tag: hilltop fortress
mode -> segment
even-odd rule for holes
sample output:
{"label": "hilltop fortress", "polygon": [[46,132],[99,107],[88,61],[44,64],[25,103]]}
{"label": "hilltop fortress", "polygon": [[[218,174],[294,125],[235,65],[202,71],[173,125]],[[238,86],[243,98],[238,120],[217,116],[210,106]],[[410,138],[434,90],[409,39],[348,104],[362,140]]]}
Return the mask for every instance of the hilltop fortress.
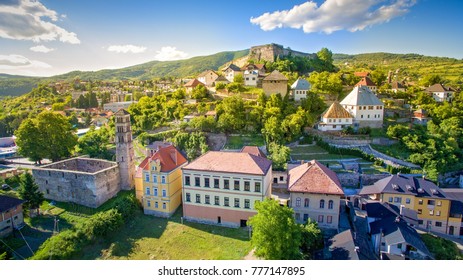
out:
{"label": "hilltop fortress", "polygon": [[315,57],[315,54],[310,54],[292,50],[289,48],[285,48],[281,45],[273,43],[269,44],[251,47],[249,55],[249,59],[264,60],[273,62],[278,57],[282,57],[291,55],[294,56],[299,56],[313,58]]}

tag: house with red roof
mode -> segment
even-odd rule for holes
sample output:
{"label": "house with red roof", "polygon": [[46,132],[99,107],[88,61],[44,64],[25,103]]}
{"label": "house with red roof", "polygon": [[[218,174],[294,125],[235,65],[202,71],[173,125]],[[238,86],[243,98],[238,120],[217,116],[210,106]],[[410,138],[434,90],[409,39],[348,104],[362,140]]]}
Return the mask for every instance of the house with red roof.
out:
{"label": "house with red roof", "polygon": [[247,148],[239,152],[210,151],[182,168],[183,174],[183,215],[185,219],[197,222],[234,227],[245,227],[249,218],[257,213],[254,209],[255,203],[271,197],[272,171],[272,162],[266,158],[261,156],[258,150]]}
{"label": "house with red roof", "polygon": [[186,93],[191,93],[195,87],[196,88],[198,85],[202,85],[205,86],[205,84],[201,82],[197,79],[192,79],[182,86],[186,89]]}
{"label": "house with red roof", "polygon": [[368,87],[371,91],[376,92],[377,88],[377,85],[369,78],[371,77],[366,76],[362,78],[355,86],[364,86]]}
{"label": "house with red roof", "polygon": [[145,214],[153,215],[163,217],[169,217],[173,215],[182,202],[182,173],[181,168],[188,163],[187,159],[172,145],[160,145],[156,151],[151,155],[146,157],[138,167],[135,177],[136,193],[136,197],[142,204]]}
{"label": "house with red roof", "polygon": [[310,162],[304,163],[288,171],[288,190],[290,194],[290,207],[294,210],[296,222],[304,223],[309,219],[317,222],[320,228],[329,229],[338,229],[341,198],[344,194],[341,184],[335,172],[317,161],[313,160]]}

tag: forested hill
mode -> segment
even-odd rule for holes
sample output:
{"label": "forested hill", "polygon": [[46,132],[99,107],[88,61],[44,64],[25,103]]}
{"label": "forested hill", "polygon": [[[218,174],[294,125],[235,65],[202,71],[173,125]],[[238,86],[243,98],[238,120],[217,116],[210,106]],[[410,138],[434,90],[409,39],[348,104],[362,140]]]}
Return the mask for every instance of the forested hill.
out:
{"label": "forested hill", "polygon": [[444,80],[454,84],[459,84],[463,83],[463,60],[459,59],[443,57],[434,57],[415,54],[396,54],[380,52],[381,53],[370,53],[353,55],[341,54],[333,54],[334,64],[344,71],[348,71],[373,70],[377,69],[396,72],[399,74],[398,79],[402,79],[407,78],[412,81],[416,81],[421,77],[425,75],[432,74],[438,75]]}
{"label": "forested hill", "polygon": [[0,74],[0,96],[12,95],[17,96],[28,92],[40,82],[45,82],[61,80],[71,80],[77,78],[84,80],[112,80],[139,79],[143,80],[160,77],[184,77],[194,75],[208,69],[217,69],[228,62],[242,57],[248,55],[249,50],[242,50],[240,51],[228,51],[206,56],[201,56],[183,60],[171,61],[153,61],[142,64],[119,69],[104,70],[96,71],[75,71],[64,74],[46,78],[42,78],[15,76]]}

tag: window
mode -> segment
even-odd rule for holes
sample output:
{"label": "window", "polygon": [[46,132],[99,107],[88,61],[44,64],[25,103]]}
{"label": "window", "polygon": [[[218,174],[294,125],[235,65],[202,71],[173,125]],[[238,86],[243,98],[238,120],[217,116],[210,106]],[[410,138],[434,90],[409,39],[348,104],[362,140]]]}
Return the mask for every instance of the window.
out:
{"label": "window", "polygon": [[161,208],[166,209],[166,203],[163,203],[163,207]]}
{"label": "window", "polygon": [[219,200],[219,196],[215,196],[214,199],[214,205],[220,205]]}
{"label": "window", "polygon": [[164,188],[162,191],[162,197],[166,197],[167,195],[166,196],[166,191]]}
{"label": "window", "polygon": [[406,198],[406,204],[410,204],[411,201],[410,198]]}
{"label": "window", "polygon": [[205,187],[209,188],[210,186],[210,179],[208,178],[204,178],[204,181]]}
{"label": "window", "polygon": [[441,211],[436,211],[436,216],[440,216],[441,215]]}
{"label": "window", "polygon": [[427,203],[429,205],[435,205],[435,201],[433,200],[428,200]]}
{"label": "window", "polygon": [[397,248],[400,249],[402,248],[402,244],[400,242],[398,245],[397,243]]}
{"label": "window", "polygon": [[200,187],[200,178],[198,177],[193,178],[195,179],[195,185],[196,187]]}
{"label": "window", "polygon": [[361,115],[361,118],[363,118],[363,115]]}
{"label": "window", "polygon": [[329,200],[328,205],[328,209],[333,209],[334,202],[332,201],[334,200]]}
{"label": "window", "polygon": [[229,189],[229,180],[228,179],[224,179],[224,189]]}
{"label": "window", "polygon": [[318,223],[323,223],[324,217],[323,215],[319,215],[318,218]]}
{"label": "window", "polygon": [[418,203],[419,205],[423,205],[423,200],[421,199],[419,199]]}
{"label": "window", "polygon": [[146,195],[150,195],[150,188],[148,187],[146,187]]}
{"label": "window", "polygon": [[434,214],[434,210],[429,210],[429,215],[433,216]]}
{"label": "window", "polygon": [[219,188],[220,181],[218,180],[220,179],[214,179],[214,188]]}
{"label": "window", "polygon": [[306,222],[308,221],[308,214],[303,214],[303,221]]}
{"label": "window", "polygon": [[250,182],[248,181],[244,181],[244,191],[250,191]]}
{"label": "window", "polygon": [[442,222],[435,222],[435,226],[438,227],[442,227]]}
{"label": "window", "polygon": [[299,198],[296,198],[296,207],[300,207],[301,205],[301,198],[297,197]]}
{"label": "window", "polygon": [[284,177],[282,176],[279,177],[280,182],[283,182],[284,181]]}
{"label": "window", "polygon": [[148,182],[149,182],[149,174],[145,174],[145,181]]}
{"label": "window", "polygon": [[224,197],[224,206],[228,207],[229,205],[229,197]]}
{"label": "window", "polygon": [[332,216],[327,216],[327,223],[330,224],[332,223]]}
{"label": "window", "polygon": [[191,194],[190,193],[186,193],[186,202],[191,202]]}
{"label": "window", "polygon": [[368,106],[369,111],[370,110],[373,110],[374,108],[374,106]]}
{"label": "window", "polygon": [[401,203],[402,199],[401,197],[395,197],[394,200],[395,203]]}
{"label": "window", "polygon": [[422,214],[422,209],[417,209],[417,213],[420,214]]}
{"label": "window", "polygon": [[322,198],[322,200],[320,200],[320,205],[319,205],[321,209],[324,208],[325,204],[325,202]]}
{"label": "window", "polygon": [[255,188],[255,192],[260,192],[261,190],[260,191],[261,187],[261,183],[259,182],[255,182],[255,186],[254,184]]}
{"label": "window", "polygon": [[154,187],[156,188],[153,188],[153,194],[154,196],[158,196],[158,188]]}
{"label": "window", "polygon": [[210,196],[209,195],[205,195],[205,204],[210,204]]}
{"label": "window", "polygon": [[389,197],[388,200],[389,203],[392,203],[393,201],[393,197]]}
{"label": "window", "polygon": [[239,198],[235,198],[234,201],[234,207],[239,208],[240,206],[240,202]]}
{"label": "window", "polygon": [[200,194],[196,194],[196,203],[201,203],[201,199]]}
{"label": "window", "polygon": [[147,207],[150,208],[151,208],[151,204],[150,200],[147,200]]}
{"label": "window", "polygon": [[188,186],[190,185],[190,178],[191,177],[187,176],[185,178],[185,185]]}
{"label": "window", "polygon": [[157,183],[157,176],[155,175],[152,176],[153,180],[153,183]]}
{"label": "window", "polygon": [[296,213],[295,216],[295,218],[298,222],[300,219],[300,213]]}
{"label": "window", "polygon": [[161,182],[162,184],[166,184],[166,176],[161,176]]}
{"label": "window", "polygon": [[304,207],[308,208],[309,206],[309,200],[310,199],[306,198],[304,200]]}
{"label": "window", "polygon": [[244,208],[249,209],[250,207],[250,200],[248,199],[243,200],[245,201],[244,206],[245,204]]}
{"label": "window", "polygon": [[440,201],[437,201],[437,206],[441,206],[442,205],[442,201],[438,200]]}
{"label": "window", "polygon": [[155,208],[158,208],[158,202],[155,202]]}
{"label": "window", "polygon": [[239,192],[240,188],[240,181],[238,180],[234,180],[234,190],[238,190]]}
{"label": "window", "polygon": [[423,224],[423,220],[418,220],[418,224],[421,225]]}

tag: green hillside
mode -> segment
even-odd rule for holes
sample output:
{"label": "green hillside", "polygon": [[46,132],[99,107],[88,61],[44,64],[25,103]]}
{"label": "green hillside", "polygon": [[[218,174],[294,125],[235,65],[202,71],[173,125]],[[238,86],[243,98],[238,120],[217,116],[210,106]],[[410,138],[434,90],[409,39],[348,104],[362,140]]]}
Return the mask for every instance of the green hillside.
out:
{"label": "green hillside", "polygon": [[41,81],[46,82],[60,80],[71,80],[77,78],[84,80],[113,80],[136,79],[145,80],[160,77],[184,77],[194,75],[208,69],[217,69],[221,66],[230,61],[244,56],[248,54],[250,50],[243,50],[239,51],[228,51],[206,56],[201,56],[183,60],[173,61],[154,61],[142,64],[119,69],[94,71],[75,71],[47,78],[38,78],[15,76],[0,74],[0,96],[11,95],[20,95],[28,92]]}
{"label": "green hillside", "polygon": [[334,64],[339,67],[344,71],[374,70],[377,69],[388,71],[397,71],[397,79],[401,80],[407,78],[411,81],[417,81],[425,75],[432,74],[438,75],[451,84],[458,85],[463,83],[463,60],[459,60],[454,58],[425,56],[417,54],[402,54],[380,53],[368,53],[366,54],[351,55],[343,54],[333,54]]}

